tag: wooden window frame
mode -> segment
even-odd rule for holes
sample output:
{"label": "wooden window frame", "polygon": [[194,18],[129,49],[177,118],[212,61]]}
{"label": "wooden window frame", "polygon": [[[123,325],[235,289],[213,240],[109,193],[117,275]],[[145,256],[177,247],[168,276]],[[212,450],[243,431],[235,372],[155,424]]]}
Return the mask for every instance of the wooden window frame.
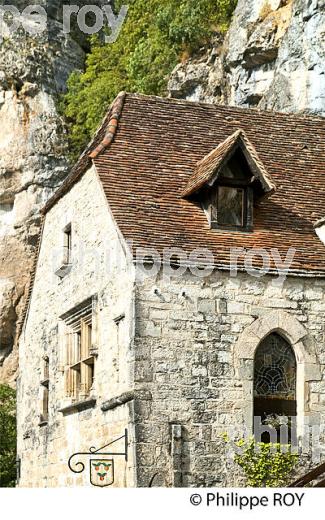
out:
{"label": "wooden window frame", "polygon": [[58,266],[55,267],[55,273],[61,281],[67,274],[69,274],[72,268],[72,224],[70,223],[63,228],[63,233],[60,251],[60,255],[58,261]]}
{"label": "wooden window frame", "polygon": [[70,265],[72,262],[72,226],[70,222],[64,229],[63,232],[64,233],[63,240],[64,240],[63,247],[64,255],[63,260],[63,264],[66,265]]}
{"label": "wooden window frame", "polygon": [[84,400],[89,396],[93,387],[95,372],[95,355],[93,351],[92,338],[93,335],[92,310],[85,315],[78,318],[72,323],[67,326],[66,358],[65,375],[65,391],[66,395],[74,400]]}
{"label": "wooden window frame", "polygon": [[[237,188],[243,190],[243,198],[242,219],[243,225],[239,226],[237,225],[233,225],[219,224],[217,220],[213,220],[212,217],[213,206],[210,202],[209,209],[209,216],[211,229],[216,229],[232,231],[249,232],[253,231],[253,192],[252,188],[245,183],[239,181],[233,180],[225,180],[221,179],[213,188],[217,190],[216,197],[217,202],[218,200],[218,192],[220,187]],[[217,215],[218,213],[218,206],[217,208]]]}
{"label": "wooden window frame", "polygon": [[[295,353],[291,344],[284,338],[275,332],[269,332],[260,343],[257,348],[254,355],[253,401],[253,413],[254,417],[260,417],[263,423],[264,415],[285,415],[288,419],[288,426],[289,442],[291,442],[291,436],[292,418],[297,418],[297,361]],[[275,359],[278,363],[281,359],[281,369],[286,368],[288,372],[284,372],[283,379],[287,386],[286,392],[276,391],[270,387],[268,392],[264,392],[258,391],[258,385],[259,375],[256,371],[256,364],[261,362],[258,358],[262,349],[264,359],[263,364],[263,380],[264,378],[264,370],[267,365],[265,362],[265,351],[267,350],[269,358],[268,364],[273,370],[274,364],[274,356],[280,349],[285,349],[286,353]],[[269,433],[264,433],[262,437],[262,442],[270,442]],[[280,442],[280,426],[274,427],[277,432],[277,442]],[[286,382],[290,381],[290,367],[292,370],[291,386]],[[283,360],[286,358],[289,360],[289,367]],[[269,344],[267,343],[274,336],[273,343]],[[256,440],[261,441],[258,437]]]}

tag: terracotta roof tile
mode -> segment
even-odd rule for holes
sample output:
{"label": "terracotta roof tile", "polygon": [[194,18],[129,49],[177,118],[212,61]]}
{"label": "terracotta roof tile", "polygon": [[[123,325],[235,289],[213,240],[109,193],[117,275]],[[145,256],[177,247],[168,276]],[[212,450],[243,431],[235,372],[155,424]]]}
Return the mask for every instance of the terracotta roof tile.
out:
{"label": "terracotta roof tile", "polygon": [[126,92],[121,92],[113,102],[110,107],[102,122],[95,133],[94,137],[82,154],[68,176],[60,187],[48,201],[42,210],[44,214],[65,194],[91,165],[92,163],[91,159],[97,157],[99,154],[110,146],[114,139],[126,95]]}

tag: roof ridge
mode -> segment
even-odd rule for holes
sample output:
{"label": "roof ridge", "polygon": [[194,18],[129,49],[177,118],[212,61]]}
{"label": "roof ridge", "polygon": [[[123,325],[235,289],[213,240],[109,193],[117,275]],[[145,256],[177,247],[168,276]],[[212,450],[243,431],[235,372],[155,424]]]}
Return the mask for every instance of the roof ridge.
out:
{"label": "roof ridge", "polygon": [[263,175],[262,175],[264,180],[266,180],[269,186],[267,187],[271,188],[271,192],[275,190],[275,185],[271,178],[262,161],[259,156],[257,151],[254,145],[250,140],[247,135],[245,131],[243,130],[240,135],[241,139],[242,138],[247,149],[256,163],[259,169]]}
{"label": "roof ridge", "polygon": [[98,157],[102,152],[110,146],[114,139],[115,135],[117,131],[118,125],[123,109],[126,96],[126,92],[122,91],[118,95],[115,99],[111,107],[112,113],[108,122],[105,135],[99,145],[92,151],[88,154],[90,158],[94,159]]}
{"label": "roof ridge", "polygon": [[263,114],[276,115],[304,121],[310,119],[314,121],[324,121],[325,117],[318,114],[311,114],[288,112],[269,109],[265,110],[255,107],[240,106],[234,105],[229,105],[221,103],[215,103],[189,100],[181,98],[165,97],[131,92],[127,92],[127,95],[131,98],[146,99],[150,99],[163,102],[185,105],[185,106],[190,104],[194,106],[205,108],[212,108],[217,107],[224,108],[228,110],[232,110],[235,112],[244,112],[251,113],[252,111],[258,114]]}
{"label": "roof ridge", "polygon": [[197,166],[198,166],[208,159],[209,157],[214,155],[217,151],[220,148],[233,141],[234,145],[235,144],[238,138],[239,137],[240,137],[242,133],[245,134],[244,130],[240,128],[228,136],[225,140],[221,142],[199,161],[197,162]]}

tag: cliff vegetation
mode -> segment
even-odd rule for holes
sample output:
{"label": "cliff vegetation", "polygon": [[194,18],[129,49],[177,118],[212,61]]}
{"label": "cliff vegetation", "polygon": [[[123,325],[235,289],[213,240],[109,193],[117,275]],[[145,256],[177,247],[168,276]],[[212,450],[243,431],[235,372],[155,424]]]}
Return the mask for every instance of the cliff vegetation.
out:
{"label": "cliff vegetation", "polygon": [[[166,94],[169,75],[177,63],[185,60],[210,40],[213,34],[226,31],[237,0],[166,0],[162,2],[158,0],[128,0],[129,8],[127,18],[115,43],[106,45],[99,37],[91,39],[91,49],[87,57],[85,72],[73,72],[68,82],[68,92],[63,101],[64,111],[70,126],[70,140],[71,150],[76,154],[82,149],[99,123],[109,104],[120,90],[147,94],[162,95]],[[124,1],[119,0],[114,4],[117,12]]]}

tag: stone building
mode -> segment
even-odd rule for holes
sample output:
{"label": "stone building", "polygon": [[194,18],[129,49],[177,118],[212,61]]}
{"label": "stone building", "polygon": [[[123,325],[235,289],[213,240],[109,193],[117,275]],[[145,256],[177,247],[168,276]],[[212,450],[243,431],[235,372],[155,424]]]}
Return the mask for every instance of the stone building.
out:
{"label": "stone building", "polygon": [[[77,485],[150,486],[214,486],[235,485],[243,481],[228,456],[228,446],[223,439],[224,431],[238,436],[255,433],[259,426],[253,418],[259,416],[266,429],[286,417],[291,443],[297,436],[299,445],[314,463],[324,456],[325,372],[325,308],[324,187],[325,135],[323,119],[120,93],[113,103],[98,132],[61,187],[42,209],[43,222],[20,342],[20,363],[18,383],[18,456],[20,463],[19,486],[70,486]],[[108,458],[105,471],[97,469]],[[280,426],[273,427],[278,440]]]}

